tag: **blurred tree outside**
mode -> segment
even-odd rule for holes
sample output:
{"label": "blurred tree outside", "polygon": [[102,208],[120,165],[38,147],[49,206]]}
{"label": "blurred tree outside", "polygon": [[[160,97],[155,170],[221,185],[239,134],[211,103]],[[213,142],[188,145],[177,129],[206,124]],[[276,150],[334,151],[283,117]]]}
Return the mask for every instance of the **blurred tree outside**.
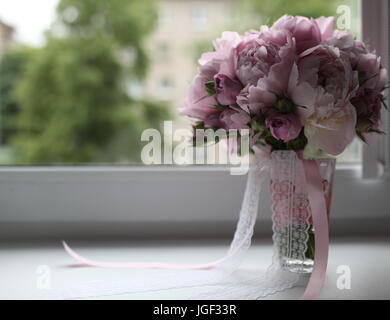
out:
{"label": "blurred tree outside", "polygon": [[[60,0],[57,9],[57,19],[50,30],[46,32],[46,43],[42,48],[15,47],[4,56],[0,63],[0,163],[23,163],[27,164],[42,163],[97,163],[110,162],[119,163],[140,162],[140,152],[143,145],[140,140],[141,132],[147,128],[159,128],[164,121],[172,118],[169,106],[159,101],[148,101],[145,97],[141,99],[130,89],[132,83],[141,83],[147,75],[149,60],[143,43],[155,29],[157,23],[158,5],[165,0],[82,0]],[[300,15],[312,17],[337,15],[337,6],[348,5],[352,11],[352,28],[358,30],[356,22],[359,18],[358,10],[359,0],[331,0],[327,1],[305,0],[235,0],[226,25],[214,26],[201,41],[194,41],[186,54],[191,61],[196,61],[202,52],[212,49],[210,36],[217,37],[223,29],[243,32],[249,29],[257,29],[263,24],[271,24],[283,14]],[[8,157],[2,157],[5,150]]]}
{"label": "blurred tree outside", "polygon": [[[133,0],[129,1],[115,0],[60,0],[57,9],[58,20],[46,35],[47,41],[42,48],[29,51],[20,49],[9,52],[2,61],[0,67],[0,90],[5,94],[1,102],[3,142],[10,144],[15,153],[14,163],[36,163],[139,162],[141,146],[140,138],[142,130],[152,127],[157,127],[170,117],[167,106],[153,101],[137,101],[129,95],[129,84],[135,80],[142,80],[147,71],[148,59],[143,47],[143,41],[146,35],[153,31],[157,18],[156,6],[154,1]],[[11,132],[7,127],[14,128]]]}
{"label": "blurred tree outside", "polygon": [[[219,30],[215,30],[214,38],[218,38],[223,30],[231,30],[243,33],[251,29],[258,31],[261,25],[267,25],[271,26],[275,21],[285,14],[292,15],[297,15],[316,18],[322,16],[336,16],[338,5],[348,5],[352,11],[352,16],[357,16],[357,12],[358,0],[330,0],[326,1],[308,0],[234,0],[233,7],[231,18],[228,25],[220,26]],[[209,38],[201,41],[198,41],[191,46],[191,57],[196,64],[200,56],[203,52],[212,50],[212,42],[213,38]]]}
{"label": "blurred tree outside", "polygon": [[20,46],[7,53],[0,62],[0,113],[2,118],[0,122],[0,145],[7,145],[10,141],[10,139],[15,132],[14,116],[18,113],[19,109],[18,103],[13,95],[13,88],[15,87],[24,71],[27,63],[35,51],[36,49],[25,46]]}
{"label": "blurred tree outside", "polygon": [[[261,20],[263,25],[264,24],[270,25],[285,14],[303,16],[313,18],[317,18],[324,15],[325,17],[332,16],[336,18],[335,28],[337,26],[337,17],[344,12],[345,8],[349,8],[350,27],[349,31],[358,36],[360,32],[359,28],[360,16],[359,12],[360,2],[359,0],[330,0],[326,1],[294,0],[295,1],[287,0],[243,0],[244,2],[248,2],[247,7],[251,13],[257,15]],[[253,28],[258,28],[258,26],[253,26]]]}
{"label": "blurred tree outside", "polygon": [[[351,31],[356,34],[360,33],[358,29],[359,11],[359,0],[331,0],[325,1],[308,0],[234,0],[232,14],[229,24],[225,26],[221,26],[220,30],[216,30],[214,38],[218,37],[223,30],[231,30],[243,33],[250,29],[258,30],[261,25],[272,25],[278,19],[285,14],[292,15],[296,15],[317,18],[321,16],[332,16],[337,17],[337,8],[342,5],[350,7],[351,13]],[[210,49],[212,38],[195,43],[192,47],[192,55],[196,64],[201,53]]]}
{"label": "blurred tree outside", "polygon": [[263,24],[271,25],[272,23],[285,14],[303,16],[315,18],[322,16],[335,16],[337,4],[341,1],[336,0],[320,1],[296,0],[293,1],[289,0],[243,0],[245,1],[249,1],[251,10],[260,16]]}

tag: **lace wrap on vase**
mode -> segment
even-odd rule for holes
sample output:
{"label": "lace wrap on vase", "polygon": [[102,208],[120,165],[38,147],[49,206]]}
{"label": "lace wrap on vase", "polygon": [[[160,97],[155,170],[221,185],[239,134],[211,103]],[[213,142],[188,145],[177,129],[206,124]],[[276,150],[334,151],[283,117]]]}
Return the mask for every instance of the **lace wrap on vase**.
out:
{"label": "lace wrap on vase", "polygon": [[271,158],[269,163],[271,200],[273,240],[273,256],[272,263],[266,271],[259,272],[257,277],[246,281],[233,283],[229,285],[225,285],[213,291],[196,297],[202,299],[259,299],[294,286],[300,278],[296,272],[300,272],[299,265],[294,269],[294,272],[290,272],[286,265],[286,261],[304,260],[307,247],[308,233],[310,226],[309,222],[311,217],[310,205],[307,194],[307,188],[303,165],[295,152],[291,151],[276,151],[271,153]]}
{"label": "lace wrap on vase", "polygon": [[[302,160],[300,162],[295,152],[287,151],[278,151],[271,154],[272,160],[270,185],[271,189],[272,203],[273,235],[273,241],[275,250],[275,254],[279,263],[283,265],[289,261],[298,260],[305,261],[305,254],[307,250],[308,232],[310,227],[311,211],[307,192],[307,188]],[[297,272],[301,271],[297,265]]]}

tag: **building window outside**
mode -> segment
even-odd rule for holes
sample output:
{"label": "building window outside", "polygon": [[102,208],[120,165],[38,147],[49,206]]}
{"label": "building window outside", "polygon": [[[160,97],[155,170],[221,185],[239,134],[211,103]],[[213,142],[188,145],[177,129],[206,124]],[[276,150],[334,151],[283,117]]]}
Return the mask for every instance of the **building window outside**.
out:
{"label": "building window outside", "polygon": [[159,60],[162,61],[166,62],[170,61],[170,48],[168,44],[166,43],[160,43],[158,46],[158,50]]}
{"label": "building window outside", "polygon": [[173,80],[168,76],[164,76],[160,79],[159,84],[159,88],[160,98],[164,100],[169,99],[171,96],[174,86]]}
{"label": "building window outside", "polygon": [[158,27],[162,27],[163,28],[173,25],[174,20],[173,9],[166,3],[161,3],[159,4],[158,19]]}
{"label": "building window outside", "polygon": [[208,17],[206,9],[201,7],[194,7],[196,8],[192,8],[190,12],[190,17],[191,25],[195,27],[196,28],[202,29],[207,27],[208,21]]}

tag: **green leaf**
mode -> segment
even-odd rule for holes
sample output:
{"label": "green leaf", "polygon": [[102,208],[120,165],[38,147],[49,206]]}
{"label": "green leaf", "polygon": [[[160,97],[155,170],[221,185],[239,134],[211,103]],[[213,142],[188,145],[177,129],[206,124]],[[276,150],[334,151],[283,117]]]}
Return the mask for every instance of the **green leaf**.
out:
{"label": "green leaf", "polygon": [[356,131],[361,133],[366,132],[373,126],[373,122],[368,118],[364,118],[366,119],[358,119],[356,126]]}
{"label": "green leaf", "polygon": [[380,73],[375,73],[375,74],[368,78],[364,79],[365,75],[365,73],[360,71],[358,74],[359,84],[361,86],[368,81],[376,77]]}
{"label": "green leaf", "polygon": [[286,150],[287,148],[286,144],[281,140],[276,138],[271,135],[267,135],[265,138],[265,140],[267,143],[267,144],[271,145],[273,150]]}
{"label": "green leaf", "polygon": [[197,103],[211,96],[211,95],[208,94],[204,96],[195,101],[194,103]]}
{"label": "green leaf", "polygon": [[205,89],[208,95],[210,95],[210,96],[215,94],[216,92],[215,88],[215,84],[214,80],[207,80],[205,83]]}
{"label": "green leaf", "polygon": [[385,132],[378,129],[372,128],[371,128],[366,132],[371,133],[375,133],[385,135],[387,134]]}
{"label": "green leaf", "polygon": [[385,100],[386,100],[386,97],[382,94],[379,95],[379,96],[382,103],[384,107],[387,111],[389,110]]}
{"label": "green leaf", "polygon": [[220,104],[216,104],[215,106],[214,104],[214,108],[219,111],[222,111],[226,109],[228,107]]}
{"label": "green leaf", "polygon": [[367,144],[367,142],[365,138],[361,132],[356,131],[356,133],[359,139],[363,142]]}
{"label": "green leaf", "polygon": [[390,84],[388,84],[384,86],[381,90],[382,91],[386,90],[386,89],[390,88]]}
{"label": "green leaf", "polygon": [[274,106],[273,107],[278,111],[281,113],[285,113],[284,114],[293,112],[295,108],[295,104],[288,98],[284,97],[279,98],[279,96]]}
{"label": "green leaf", "polygon": [[252,120],[249,124],[250,127],[253,131],[258,132],[263,132],[265,128],[265,125],[256,120]]}
{"label": "green leaf", "polygon": [[302,129],[299,136],[295,139],[288,142],[287,143],[287,149],[292,150],[303,150],[307,144],[307,142],[308,142],[306,137],[304,134],[304,129]]}

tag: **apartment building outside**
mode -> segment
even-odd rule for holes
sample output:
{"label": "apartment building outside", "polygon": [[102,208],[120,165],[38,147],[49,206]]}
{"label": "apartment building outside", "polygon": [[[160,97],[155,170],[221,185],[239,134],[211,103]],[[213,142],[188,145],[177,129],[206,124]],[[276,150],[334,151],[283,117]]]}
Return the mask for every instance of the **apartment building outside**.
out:
{"label": "apartment building outside", "polygon": [[150,58],[149,74],[143,87],[143,95],[157,100],[166,101],[175,111],[187,93],[188,87],[196,73],[197,52],[196,48],[219,36],[229,23],[232,16],[233,4],[234,0],[159,0],[159,20],[156,29],[146,42]]}
{"label": "apartment building outside", "polygon": [[8,25],[2,21],[0,19],[0,59],[4,54],[5,52],[13,42],[14,30],[14,28],[12,26]]}

